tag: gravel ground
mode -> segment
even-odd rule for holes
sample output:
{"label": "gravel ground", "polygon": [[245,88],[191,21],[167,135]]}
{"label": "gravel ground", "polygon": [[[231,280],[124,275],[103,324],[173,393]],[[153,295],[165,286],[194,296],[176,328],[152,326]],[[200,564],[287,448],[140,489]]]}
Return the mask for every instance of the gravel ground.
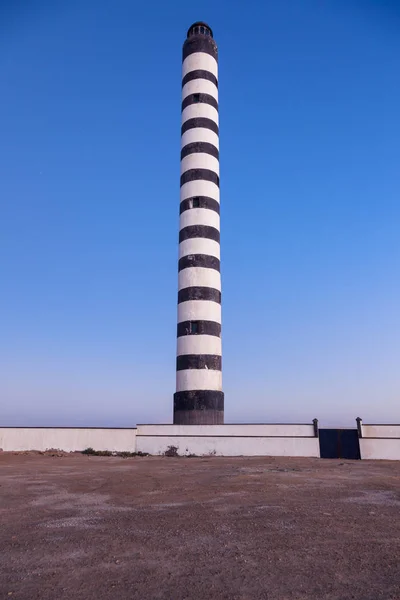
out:
{"label": "gravel ground", "polygon": [[395,462],[273,458],[129,458],[0,453],[0,598],[55,600],[149,599],[176,600],[190,599],[269,600],[303,599],[356,600],[400,599],[400,464]]}

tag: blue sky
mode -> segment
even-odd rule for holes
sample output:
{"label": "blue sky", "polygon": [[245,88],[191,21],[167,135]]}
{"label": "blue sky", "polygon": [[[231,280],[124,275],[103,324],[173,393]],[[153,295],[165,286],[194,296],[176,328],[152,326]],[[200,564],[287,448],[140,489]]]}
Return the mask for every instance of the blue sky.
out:
{"label": "blue sky", "polygon": [[128,0],[2,1],[0,5],[0,208],[0,392],[2,425],[89,425],[128,426],[143,422],[170,422],[175,373],[180,124],[181,46],[190,23],[205,19],[213,28],[220,55],[221,223],[223,298],[223,360],[226,422],[307,422],[316,416],[326,425],[351,425],[358,414],[367,422],[400,422],[400,246],[399,242],[400,198],[400,7],[397,1],[329,0],[223,2],[206,0],[199,4],[180,1],[137,3]]}

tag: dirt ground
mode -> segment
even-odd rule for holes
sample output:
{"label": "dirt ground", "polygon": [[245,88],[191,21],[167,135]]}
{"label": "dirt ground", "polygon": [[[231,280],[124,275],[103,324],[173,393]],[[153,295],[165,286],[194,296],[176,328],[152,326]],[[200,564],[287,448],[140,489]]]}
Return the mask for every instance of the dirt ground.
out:
{"label": "dirt ground", "polygon": [[0,598],[27,600],[101,600],[266,599],[270,600],[303,599],[356,600],[400,599],[400,464],[395,462],[335,461],[317,459],[251,458],[139,458],[93,457],[74,454],[62,456],[0,454]]}

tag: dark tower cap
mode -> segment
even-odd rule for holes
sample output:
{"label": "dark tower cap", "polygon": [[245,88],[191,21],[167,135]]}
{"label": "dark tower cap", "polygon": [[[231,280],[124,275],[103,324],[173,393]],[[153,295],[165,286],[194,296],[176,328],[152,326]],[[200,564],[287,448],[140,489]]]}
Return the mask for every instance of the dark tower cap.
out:
{"label": "dark tower cap", "polygon": [[207,53],[214,57],[217,62],[218,58],[218,52],[216,43],[213,37],[213,33],[210,27],[206,23],[198,21],[194,23],[188,30],[186,38],[183,45],[183,60],[192,53],[202,52]]}
{"label": "dark tower cap", "polygon": [[204,22],[198,21],[191,25],[192,26],[188,29],[187,36],[188,38],[194,35],[204,35],[208,36],[212,38],[213,37],[213,33],[211,28],[208,24]]}

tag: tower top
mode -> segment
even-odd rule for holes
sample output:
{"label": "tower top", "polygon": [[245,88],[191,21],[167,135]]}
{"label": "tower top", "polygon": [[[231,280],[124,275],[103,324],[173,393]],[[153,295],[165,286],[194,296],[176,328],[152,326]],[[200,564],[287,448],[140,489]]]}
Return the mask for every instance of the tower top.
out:
{"label": "tower top", "polygon": [[188,30],[187,34],[187,38],[191,37],[194,35],[203,35],[208,36],[212,38],[213,34],[212,30],[209,26],[209,25],[204,22],[200,21],[198,21],[191,25],[191,26]]}

